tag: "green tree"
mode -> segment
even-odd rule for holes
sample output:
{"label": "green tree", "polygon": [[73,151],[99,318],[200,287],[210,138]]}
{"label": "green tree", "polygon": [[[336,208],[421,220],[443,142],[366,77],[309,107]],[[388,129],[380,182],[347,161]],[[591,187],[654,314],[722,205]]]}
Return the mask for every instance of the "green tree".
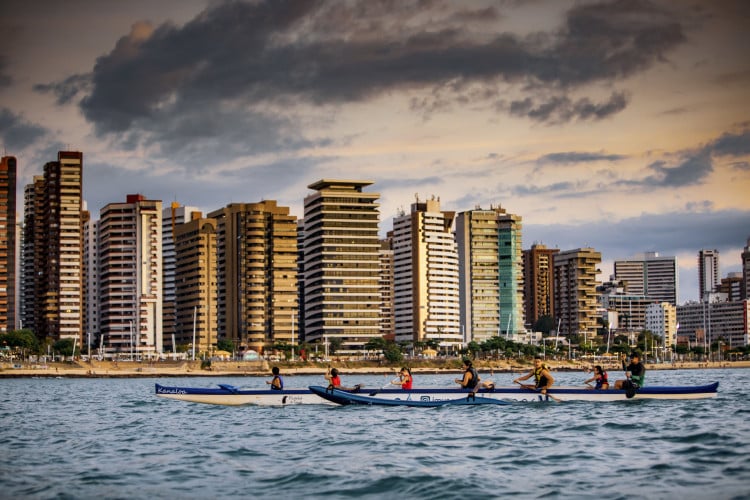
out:
{"label": "green tree", "polygon": [[220,339],[217,343],[217,350],[221,350],[226,351],[231,353],[235,352],[235,346],[233,341],[228,339]]}
{"label": "green tree", "polygon": [[32,331],[27,329],[22,329],[18,330],[13,330],[5,334],[0,334],[0,343],[11,347],[15,347],[26,350],[30,352],[37,353],[39,352],[39,341]]}
{"label": "green tree", "polygon": [[[74,346],[74,341],[69,338],[64,338],[66,339],[61,339],[55,342],[52,347],[54,351],[64,356],[73,356],[76,354],[73,352]],[[76,346],[76,353],[80,353],[80,346]]]}

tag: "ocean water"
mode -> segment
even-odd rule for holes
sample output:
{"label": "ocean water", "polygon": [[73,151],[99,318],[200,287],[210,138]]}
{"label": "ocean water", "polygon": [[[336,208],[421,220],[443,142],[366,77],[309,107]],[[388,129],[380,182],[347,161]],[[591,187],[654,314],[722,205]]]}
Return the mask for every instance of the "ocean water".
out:
{"label": "ocean water", "polygon": [[[650,371],[646,382],[652,385],[720,383],[718,399],[687,401],[627,401],[612,403],[576,402],[433,408],[300,406],[278,407],[218,407],[163,399],[154,396],[154,382],[170,385],[209,386],[224,382],[244,387],[265,387],[264,378],[25,379],[0,379],[0,498],[32,499],[373,498],[589,498],[710,499],[750,498],[750,369]],[[449,386],[457,375],[415,375],[416,385]],[[344,375],[343,384],[363,383],[368,387],[381,387],[387,379],[374,375]],[[287,388],[324,383],[321,376],[285,377]],[[582,384],[588,373],[555,373],[559,384]],[[516,374],[496,374],[492,377],[498,384],[509,384]]]}

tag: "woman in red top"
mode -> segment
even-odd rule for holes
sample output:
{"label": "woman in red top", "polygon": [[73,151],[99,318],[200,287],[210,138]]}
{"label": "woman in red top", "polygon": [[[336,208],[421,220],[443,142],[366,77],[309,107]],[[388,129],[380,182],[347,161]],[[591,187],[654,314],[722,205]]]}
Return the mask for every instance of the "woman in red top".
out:
{"label": "woman in red top", "polygon": [[338,389],[344,391],[353,392],[357,392],[361,389],[361,384],[357,384],[352,387],[346,387],[341,385],[341,381],[338,370],[335,368],[330,368],[330,366],[325,376],[326,379],[329,383],[328,389]]}
{"label": "woman in red top", "polygon": [[391,384],[396,385],[400,385],[402,389],[408,390],[412,389],[413,379],[409,368],[405,367],[402,367],[399,373],[399,378],[392,381]]}
{"label": "woman in red top", "polygon": [[329,383],[329,389],[335,388],[337,389],[341,387],[341,382],[337,368],[329,369],[325,376],[326,379]]}

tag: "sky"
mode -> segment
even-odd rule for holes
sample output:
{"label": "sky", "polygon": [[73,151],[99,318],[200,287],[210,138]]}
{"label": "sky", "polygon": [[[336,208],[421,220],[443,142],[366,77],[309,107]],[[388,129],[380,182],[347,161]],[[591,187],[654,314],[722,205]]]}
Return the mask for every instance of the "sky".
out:
{"label": "sky", "polygon": [[746,0],[582,1],[550,0],[463,1],[409,0],[220,2],[203,0],[3,0],[0,5],[0,148],[18,159],[19,204],[24,188],[61,149],[84,152],[83,194],[94,220],[106,203],[123,202],[128,193],[199,208],[204,214],[231,203],[276,200],[301,219],[309,185],[323,178],[372,180],[368,191],[380,193],[381,235],[392,228],[393,217],[419,199],[439,198],[442,210],[458,212],[497,205],[523,218],[523,249],[537,243],[564,250],[591,246],[602,253],[600,281],[609,280],[614,261],[650,251],[679,259],[679,303],[697,299],[697,253],[702,248],[720,250],[721,276],[742,270],[740,255],[750,236],[750,5]]}

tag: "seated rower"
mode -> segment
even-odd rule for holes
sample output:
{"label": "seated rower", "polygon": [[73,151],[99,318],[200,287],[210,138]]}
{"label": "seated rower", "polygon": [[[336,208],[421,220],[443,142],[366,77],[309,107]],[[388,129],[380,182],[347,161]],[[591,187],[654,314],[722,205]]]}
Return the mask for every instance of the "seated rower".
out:
{"label": "seated rower", "polygon": [[637,388],[643,387],[645,378],[645,366],[641,363],[639,354],[635,352],[630,355],[631,362],[626,368],[623,361],[623,366],[626,373],[626,380],[620,380],[615,382],[615,389],[623,389],[627,380],[635,384]]}
{"label": "seated rower", "polygon": [[590,382],[595,382],[595,386],[591,387],[589,384],[589,388],[597,390],[606,390],[609,388],[608,377],[606,371],[605,372],[599,364],[594,367],[594,376],[590,378],[583,383],[590,384]]}
{"label": "seated rower", "polygon": [[[551,374],[548,367],[545,365],[540,357],[536,357],[534,360],[534,367],[529,373],[524,376],[516,378],[513,382],[519,384],[524,388],[534,390],[540,390],[543,395],[546,395],[547,391],[554,383],[554,379]],[[535,380],[535,385],[523,384],[520,381],[529,379],[533,376]]]}
{"label": "seated rower", "polygon": [[335,368],[331,368],[329,367],[326,373],[325,378],[329,382],[328,389],[338,389],[344,391],[353,392],[358,392],[361,386],[362,385],[358,384],[353,387],[346,387],[341,385],[341,381],[338,370]]}

